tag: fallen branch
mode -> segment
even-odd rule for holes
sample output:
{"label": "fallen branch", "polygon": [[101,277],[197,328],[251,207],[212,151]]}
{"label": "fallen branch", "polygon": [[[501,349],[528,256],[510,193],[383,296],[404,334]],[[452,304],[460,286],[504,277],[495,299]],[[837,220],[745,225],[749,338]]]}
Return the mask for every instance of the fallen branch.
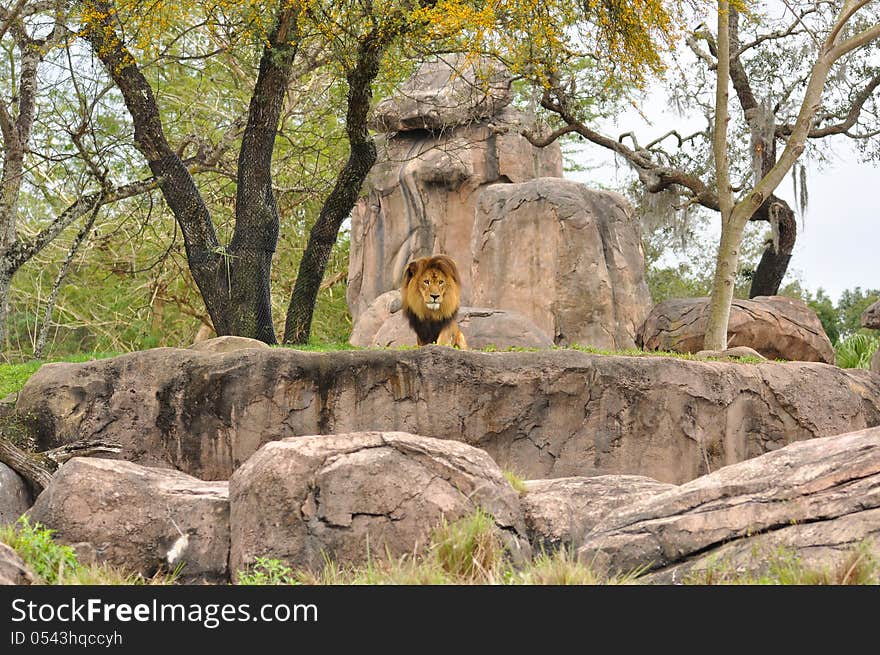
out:
{"label": "fallen branch", "polygon": [[33,488],[35,495],[40,493],[51,481],[54,474],[61,465],[73,457],[82,457],[120,453],[121,445],[117,443],[98,439],[84,439],[52,449],[37,453],[28,452],[18,447],[9,439],[0,434],[0,461],[8,466],[30,483]]}

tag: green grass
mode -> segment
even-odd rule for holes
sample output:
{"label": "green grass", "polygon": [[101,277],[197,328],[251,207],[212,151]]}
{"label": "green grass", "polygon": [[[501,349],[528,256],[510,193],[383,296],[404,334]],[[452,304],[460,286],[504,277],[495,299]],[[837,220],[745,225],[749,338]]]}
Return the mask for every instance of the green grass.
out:
{"label": "green grass", "polygon": [[55,532],[38,523],[31,524],[26,516],[21,516],[14,525],[0,527],[0,541],[12,547],[22,559],[28,568],[35,576],[37,584],[60,585],[123,585],[146,584],[173,584],[178,573],[161,573],[151,578],[145,578],[139,575],[108,564],[80,564],[72,547],[55,542],[52,536]]}
{"label": "green grass", "polygon": [[766,555],[756,550],[751,555],[751,571],[743,572],[726,558],[712,563],[704,569],[690,573],[684,580],[685,584],[712,585],[880,585],[880,563],[874,554],[870,540],[865,540],[848,550],[835,566],[816,569],[806,566],[795,551],[785,548],[778,548]]}
{"label": "green grass", "polygon": [[504,476],[513,489],[520,495],[526,493],[527,490],[524,479],[522,476],[510,470],[505,469],[503,472]]}
{"label": "green grass", "polygon": [[835,347],[836,363],[841,368],[859,368],[866,369],[870,368],[870,363],[874,354],[880,346],[880,337],[856,333],[839,342]]}
{"label": "green grass", "polygon": [[[0,398],[20,390],[29,378],[43,364],[48,362],[40,360],[32,360],[18,363],[0,363]],[[112,357],[121,353],[84,353],[68,355],[62,358],[49,360],[50,361],[60,361],[74,363],[90,361]]]}

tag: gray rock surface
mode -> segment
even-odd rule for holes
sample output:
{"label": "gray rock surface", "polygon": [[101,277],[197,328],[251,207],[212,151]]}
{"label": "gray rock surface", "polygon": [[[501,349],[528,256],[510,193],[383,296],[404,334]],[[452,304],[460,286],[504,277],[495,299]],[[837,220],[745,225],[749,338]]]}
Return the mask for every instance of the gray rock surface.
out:
{"label": "gray rock surface", "polygon": [[862,314],[860,318],[862,327],[874,329],[880,329],[880,301],[877,301],[868,307]]}
{"label": "gray rock surface", "polygon": [[191,345],[189,349],[202,352],[221,353],[232,352],[240,350],[255,349],[267,349],[271,347],[264,342],[254,339],[245,337],[233,336],[221,336],[214,338],[198,341]]}
{"label": "gray rock surface", "polygon": [[0,585],[26,585],[35,583],[35,578],[18,554],[11,547],[4,543],[0,542]]}
{"label": "gray rock surface", "polygon": [[206,482],[177,471],[144,467],[130,462],[97,458],[73,458],[61,467],[29,512],[30,519],[56,531],[54,537],[64,543],[73,544],[87,542],[93,548],[97,562],[107,562],[148,577],[160,570],[172,571],[183,563],[179,578],[181,582],[219,582],[228,579],[229,525],[228,483],[224,482]]}
{"label": "gray rock surface", "polygon": [[471,249],[473,256],[473,285],[472,304],[514,310],[530,318],[559,345],[577,344],[605,349],[632,349],[637,330],[650,310],[651,302],[646,280],[639,222],[633,218],[631,207],[619,194],[592,190],[580,183],[556,178],[540,178],[517,184],[496,185],[483,189],[477,207]]}
{"label": "gray rock surface", "polygon": [[[815,361],[833,364],[835,360],[833,347],[816,314],[803,302],[781,296],[759,296],[749,300],[733,299],[728,330],[728,347],[745,346],[752,348],[768,359],[780,359],[792,361]],[[708,298],[670,299],[654,306],[637,335],[637,345],[646,350],[658,350],[694,353],[702,350],[708,313]]]}
{"label": "gray rock surface", "polygon": [[405,81],[395,95],[378,103],[372,112],[370,127],[379,132],[390,132],[420,130],[436,130],[468,124],[496,115],[513,100],[512,78],[509,72],[498,63],[488,58],[478,58],[470,61],[463,55],[452,54],[439,56],[435,61],[423,62],[409,79]]}
{"label": "gray rock surface", "polygon": [[387,552],[395,557],[423,550],[442,518],[449,522],[472,514],[478,506],[493,516],[499,532],[521,555],[528,553],[518,498],[496,464],[482,450],[459,443],[421,437],[399,432],[372,432],[287,439],[265,445],[237,470],[230,480],[231,523],[232,529],[230,568],[234,573],[245,569],[259,557],[278,558],[294,568],[320,569],[326,556],[339,565],[364,562],[371,554],[381,558]]}
{"label": "gray rock surface", "polygon": [[526,492],[520,497],[529,538],[534,547],[550,551],[560,548],[575,548],[581,545],[586,535],[602,520],[614,511],[672,489],[674,485],[661,483],[646,477],[622,475],[607,475],[591,477],[574,477],[525,481]]}
{"label": "gray rock surface", "polygon": [[713,566],[731,567],[743,571],[757,571],[780,546],[798,554],[806,566],[829,565],[866,539],[874,539],[874,556],[880,556],[880,452],[880,427],[792,444],[774,452],[724,468],[609,515],[590,532],[578,552],[581,560],[610,571],[625,572],[647,566],[653,582],[679,582],[690,572]]}
{"label": "gray rock surface", "polygon": [[736,363],[693,361],[669,358],[604,356],[572,351],[482,353],[432,346],[412,350],[390,351],[305,352],[286,349],[249,350],[215,355],[182,349],[155,349],[92,362],[46,364],[38,370],[19,393],[18,411],[32,420],[40,451],[89,436],[118,440],[123,445],[122,457],[147,465],[173,467],[205,479],[225,479],[265,442],[293,436],[394,429],[437,438],[459,440],[485,449],[500,466],[531,479],[608,474],[642,475],[677,484],[794,442],[880,425],[880,378],[871,372],[813,363]]}
{"label": "gray rock surface", "polygon": [[13,470],[5,464],[0,461],[0,527],[14,523],[33,503],[32,494],[26,482]]}
{"label": "gray rock surface", "polygon": [[[458,322],[470,349],[483,349],[492,346],[498,349],[517,348],[535,348],[544,349],[552,347],[553,343],[549,336],[539,328],[528,318],[517,312],[496,309],[475,307],[461,307],[458,316]],[[416,346],[415,334],[401,311],[390,315],[377,331],[368,345],[380,347]]]}

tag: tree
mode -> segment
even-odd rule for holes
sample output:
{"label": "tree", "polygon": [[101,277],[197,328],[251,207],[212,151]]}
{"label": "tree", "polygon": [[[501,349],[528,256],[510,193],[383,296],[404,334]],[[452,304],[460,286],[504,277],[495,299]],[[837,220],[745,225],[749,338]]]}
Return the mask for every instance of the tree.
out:
{"label": "tree", "polygon": [[728,128],[729,81],[731,70],[731,25],[733,21],[729,3],[722,0],[718,6],[718,57],[713,147],[722,231],[717,258],[704,345],[707,350],[723,350],[727,343],[727,331],[740,246],[745,225],[772,194],[800,156],[814,126],[824,87],[835,63],[857,49],[880,39],[880,23],[876,19],[860,25],[856,18],[860,10],[871,4],[872,0],[845,0],[830,27],[821,39],[817,55],[813,62],[801,103],[798,117],[787,136],[785,148],[772,168],[761,176],[755,185],[736,200],[729,173]]}
{"label": "tree", "polygon": [[[635,169],[645,195],[671,197],[665,209],[685,217],[697,207],[719,212],[720,205],[714,173],[713,141],[715,108],[714,85],[718,64],[717,39],[703,22],[686,37],[689,49],[675,51],[667,77],[670,96],[678,108],[702,112],[707,118],[706,127],[690,133],[674,129],[643,145],[631,131],[615,139],[595,129],[581,98],[574,97],[569,88],[588,89],[597,84],[588,69],[560,77],[545,93],[542,105],[561,124],[551,138],[573,133],[618,155]],[[730,115],[733,121],[727,147],[733,177],[743,180],[738,186],[748,186],[747,178],[755,175],[755,182],[770,172],[777,160],[777,146],[786,143],[794,129],[800,106],[797,91],[806,85],[811,73],[810,60],[818,56],[818,34],[834,20],[832,3],[788,3],[788,15],[774,20],[755,11],[741,12],[735,4],[730,10],[730,78],[738,100]],[[877,108],[877,90],[880,85],[880,71],[870,58],[875,50],[864,47],[847,55],[846,65],[840,65],[826,81],[826,90],[808,136],[807,155],[822,160],[822,148],[808,145],[840,134],[855,140],[867,158],[879,154],[871,151],[871,138],[880,132]],[[768,240],[753,275],[749,296],[776,294],[786,273],[797,235],[795,212],[784,200],[771,193],[750,219],[771,224],[774,238]],[[806,205],[805,168],[797,169],[801,202]],[[550,138],[532,138],[535,143],[546,143]]]}
{"label": "tree", "polygon": [[[97,108],[83,97],[75,79],[69,84],[43,81],[40,76],[41,66],[47,57],[52,57],[54,65],[67,66],[73,72],[72,60],[62,47],[68,34],[66,2],[41,2],[18,0],[12,7],[0,9],[0,42],[8,55],[9,67],[4,71],[9,87],[0,98],[0,133],[3,142],[2,171],[0,178],[0,345],[5,342],[9,293],[12,280],[21,267],[36,256],[68,227],[84,216],[93,216],[102,206],[146,192],[155,184],[150,178],[116,185],[111,179],[111,170],[101,162],[100,153],[85,143],[98,144],[92,137]],[[22,195],[57,174],[66,180],[55,183],[55,195],[29,214],[57,213],[51,218],[43,221],[29,237],[23,237],[20,230],[23,208]],[[39,120],[44,124],[53,123],[44,114],[57,109],[55,124],[70,133],[73,149],[53,149],[47,140],[46,129],[34,124]],[[66,181],[76,199],[65,207],[59,207],[57,200]],[[58,99],[68,95],[76,98],[75,109],[64,115]],[[35,134],[40,140],[40,148],[34,146]]]}

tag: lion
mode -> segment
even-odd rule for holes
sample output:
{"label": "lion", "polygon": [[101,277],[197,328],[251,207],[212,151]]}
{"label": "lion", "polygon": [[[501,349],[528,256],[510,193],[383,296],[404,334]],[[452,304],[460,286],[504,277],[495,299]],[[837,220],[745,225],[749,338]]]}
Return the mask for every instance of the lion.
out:
{"label": "lion", "polygon": [[445,255],[434,255],[414,260],[408,264],[404,271],[401,290],[402,309],[410,325],[415,332],[419,346],[435,343],[467,350],[466,340],[457,323],[456,318],[460,305],[461,286],[459,273],[453,259]]}

